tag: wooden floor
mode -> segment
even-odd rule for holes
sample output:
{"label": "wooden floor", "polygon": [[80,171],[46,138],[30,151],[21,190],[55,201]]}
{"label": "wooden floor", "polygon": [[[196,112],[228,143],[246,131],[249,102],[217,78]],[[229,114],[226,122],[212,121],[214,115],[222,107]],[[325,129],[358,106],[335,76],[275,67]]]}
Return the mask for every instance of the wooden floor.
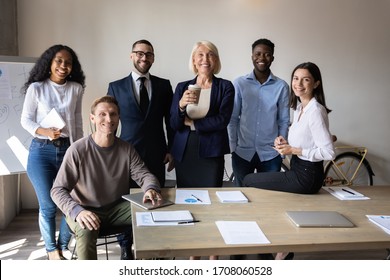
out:
{"label": "wooden floor", "polygon": [[[10,224],[6,229],[0,231],[0,260],[42,260],[46,259],[46,254],[38,226],[38,215],[37,211],[22,211]],[[299,253],[295,253],[295,259],[298,260],[382,260],[387,258],[388,254],[387,250],[385,248],[382,250],[372,250],[345,252],[344,251],[338,252]],[[114,260],[120,260],[120,247],[116,244],[109,244],[109,259]],[[104,245],[98,248],[98,259],[106,259]],[[74,241],[72,240],[69,248],[72,250],[74,245]],[[248,256],[247,259],[257,259],[257,256]],[[227,259],[227,256],[221,256],[220,259]]]}

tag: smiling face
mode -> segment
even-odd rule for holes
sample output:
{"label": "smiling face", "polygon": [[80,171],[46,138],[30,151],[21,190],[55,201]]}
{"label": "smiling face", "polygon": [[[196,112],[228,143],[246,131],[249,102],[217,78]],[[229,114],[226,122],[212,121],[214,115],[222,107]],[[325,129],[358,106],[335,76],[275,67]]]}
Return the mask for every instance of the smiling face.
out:
{"label": "smiling face", "polygon": [[56,53],[56,54],[51,63],[51,67],[50,68],[51,72],[50,76],[50,80],[58,84],[62,84],[66,82],[66,77],[71,73],[72,69],[72,58],[71,54],[66,50],[64,49]]}
{"label": "smiling face", "polygon": [[274,59],[273,52],[272,54],[272,49],[268,46],[263,44],[259,44],[253,49],[252,54],[252,60],[255,70],[256,71],[261,73],[270,71],[270,67]]}
{"label": "smiling face", "polygon": [[133,62],[134,67],[139,73],[140,74],[147,74],[151,67],[154,62],[154,55],[153,48],[146,44],[141,44],[143,43],[139,44],[136,44],[133,49],[131,54],[130,57]]}
{"label": "smiling face", "polygon": [[195,51],[192,59],[195,67],[198,73],[202,75],[210,76],[214,74],[214,72],[218,58],[216,54],[209,49],[204,45],[200,45],[196,51]]}
{"label": "smiling face", "polygon": [[305,101],[303,100],[309,101],[313,96],[313,92],[315,88],[319,85],[320,81],[315,81],[313,76],[311,74],[307,69],[297,69],[294,73],[292,79],[292,89],[295,95],[301,99],[301,101]]}
{"label": "smiling face", "polygon": [[90,114],[90,118],[91,122],[95,125],[97,134],[105,134],[103,135],[115,134],[119,124],[119,113],[118,108],[114,103],[101,102],[96,105],[94,112]]}

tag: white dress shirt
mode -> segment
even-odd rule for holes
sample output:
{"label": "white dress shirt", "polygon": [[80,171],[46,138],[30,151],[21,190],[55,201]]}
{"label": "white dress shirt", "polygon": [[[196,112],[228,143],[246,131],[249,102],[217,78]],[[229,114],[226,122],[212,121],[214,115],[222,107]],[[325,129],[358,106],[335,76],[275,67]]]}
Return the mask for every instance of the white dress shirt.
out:
{"label": "white dress shirt", "polygon": [[334,146],[331,134],[329,130],[329,122],[328,115],[325,108],[314,99],[313,97],[303,110],[302,108],[302,104],[299,104],[294,112],[293,124],[291,126],[289,131],[288,140],[289,144],[293,147],[302,148],[302,156],[298,157],[302,159],[313,162],[316,162],[324,160],[332,160],[335,156]]}

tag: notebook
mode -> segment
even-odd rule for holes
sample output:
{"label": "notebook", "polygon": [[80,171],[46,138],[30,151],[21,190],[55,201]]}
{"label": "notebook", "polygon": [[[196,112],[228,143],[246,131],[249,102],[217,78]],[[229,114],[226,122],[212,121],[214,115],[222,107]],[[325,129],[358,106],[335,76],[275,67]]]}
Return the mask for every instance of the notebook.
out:
{"label": "notebook", "polygon": [[143,200],[144,193],[142,192],[137,193],[124,195],[123,194],[122,198],[129,201],[134,204],[146,210],[150,210],[167,206],[174,204],[172,201],[165,199],[155,201],[155,202],[154,206],[150,201],[144,203]]}
{"label": "notebook", "polygon": [[155,211],[151,212],[152,218],[154,222],[190,222],[194,220],[192,215],[190,211],[186,210],[180,210],[176,211]]}
{"label": "notebook", "polygon": [[216,194],[220,201],[220,202],[225,203],[246,203],[249,201],[241,191],[216,191]]}
{"label": "notebook", "polygon": [[301,227],[354,227],[354,224],[341,214],[335,211],[286,211],[288,216],[296,226]]}

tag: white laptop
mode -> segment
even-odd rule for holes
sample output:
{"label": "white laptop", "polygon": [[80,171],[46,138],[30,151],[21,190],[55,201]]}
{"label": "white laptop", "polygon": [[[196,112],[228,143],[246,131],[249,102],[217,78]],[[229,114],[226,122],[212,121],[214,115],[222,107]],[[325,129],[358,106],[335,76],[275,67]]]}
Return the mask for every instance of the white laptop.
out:
{"label": "white laptop", "polygon": [[143,192],[140,192],[136,193],[124,195],[123,194],[122,198],[129,201],[134,204],[146,210],[150,210],[163,207],[174,204],[175,203],[171,201],[166,199],[159,200],[156,200],[154,205],[150,202],[152,201],[143,202],[143,198],[144,194]]}
{"label": "white laptop", "polygon": [[335,211],[286,211],[288,216],[297,227],[345,227],[349,228],[350,227],[354,227],[354,224],[341,214]]}

